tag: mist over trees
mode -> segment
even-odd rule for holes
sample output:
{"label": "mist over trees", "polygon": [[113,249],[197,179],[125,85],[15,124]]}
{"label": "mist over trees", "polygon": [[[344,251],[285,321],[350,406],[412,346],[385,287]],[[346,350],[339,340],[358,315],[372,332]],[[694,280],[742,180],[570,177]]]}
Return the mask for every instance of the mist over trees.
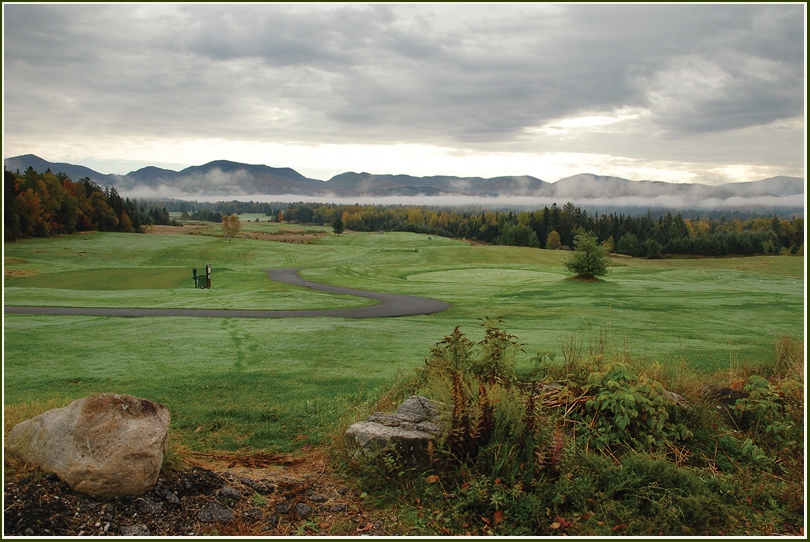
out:
{"label": "mist over trees", "polygon": [[690,255],[711,256],[769,254],[803,254],[804,217],[761,216],[747,211],[690,212],[687,218],[682,211],[637,214],[589,212],[569,202],[560,207],[555,204],[534,211],[496,210],[474,207],[447,208],[422,206],[342,204],[299,202],[294,203],[242,201],[208,203],[180,200],[162,200],[145,203],[121,197],[114,188],[102,188],[87,177],[76,182],[63,173],[38,173],[30,168],[23,174],[4,171],[4,239],[10,241],[27,237],[39,237],[87,230],[138,232],[153,224],[179,224],[170,217],[169,212],[182,213],[183,218],[221,223],[224,216],[247,213],[264,214],[271,221],[332,226],[340,219],[346,231],[404,231],[459,238],[491,244],[552,249],[571,249],[577,235],[590,230],[610,252],[638,257],[658,258],[670,255]]}

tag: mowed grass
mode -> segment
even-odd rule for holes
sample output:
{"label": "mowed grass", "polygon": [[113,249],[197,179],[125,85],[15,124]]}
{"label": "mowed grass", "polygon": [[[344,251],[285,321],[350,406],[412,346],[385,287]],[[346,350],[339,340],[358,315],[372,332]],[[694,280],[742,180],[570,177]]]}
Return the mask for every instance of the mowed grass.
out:
{"label": "mowed grass", "polygon": [[[436,298],[449,302],[453,308],[428,316],[366,320],[310,318],[284,319],[194,318],[121,318],[8,315],[4,318],[4,405],[64,404],[89,393],[107,391],[137,395],[167,404],[172,414],[172,438],[194,449],[236,449],[243,446],[288,451],[306,444],[322,443],[341,422],[368,415],[368,402],[392,385],[396,377],[422,364],[431,347],[458,326],[473,340],[481,340],[480,317],[504,317],[503,327],[523,341],[525,354],[518,362],[526,367],[536,351],[552,351],[562,358],[562,344],[574,336],[586,344],[604,339],[638,359],[662,364],[682,362],[703,372],[772,358],[775,334],[802,336],[804,327],[804,279],[802,258],[772,257],[653,261],[619,258],[607,278],[593,283],[571,280],[562,267],[565,252],[509,247],[473,246],[460,241],[407,233],[326,235],[307,245],[203,236],[94,233],[5,244],[4,304],[76,306],[285,309],[343,308],[368,304],[368,300],[317,292],[272,282],[263,269],[301,266],[304,278],[340,286]],[[212,290],[194,290],[191,269],[201,272],[207,262],[213,267]]]}

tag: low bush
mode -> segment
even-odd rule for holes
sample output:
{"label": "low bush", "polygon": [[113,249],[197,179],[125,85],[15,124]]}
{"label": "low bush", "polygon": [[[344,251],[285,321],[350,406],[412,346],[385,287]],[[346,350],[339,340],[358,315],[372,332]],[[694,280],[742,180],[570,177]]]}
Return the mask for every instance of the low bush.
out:
{"label": "low bush", "polygon": [[[428,466],[403,468],[391,456],[364,463],[345,463],[374,494],[378,504],[397,507],[404,534],[533,535],[655,535],[690,536],[760,534],[796,531],[803,522],[803,383],[793,376],[776,381],[775,374],[796,374],[793,370],[768,371],[768,366],[793,367],[781,361],[764,364],[761,370],[773,380],[752,374],[743,390],[745,397],[728,409],[698,392],[694,378],[681,366],[676,370],[663,370],[660,364],[641,364],[612,349],[601,334],[598,343],[587,348],[574,336],[563,344],[563,360],[547,352],[534,354],[535,368],[517,372],[516,358],[523,353],[518,338],[501,329],[502,319],[483,319],[484,339],[476,344],[457,328],[432,348],[424,366],[413,378],[402,379],[396,389],[430,397],[444,403],[445,435],[431,448]],[[672,382],[690,388],[688,404],[674,398],[666,387]],[[673,377],[671,382],[660,381],[662,375]]]}

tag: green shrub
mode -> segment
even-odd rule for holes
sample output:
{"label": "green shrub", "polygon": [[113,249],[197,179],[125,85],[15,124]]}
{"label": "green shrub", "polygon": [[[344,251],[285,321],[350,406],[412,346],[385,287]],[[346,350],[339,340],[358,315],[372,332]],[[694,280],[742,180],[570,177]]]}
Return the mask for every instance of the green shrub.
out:
{"label": "green shrub", "polygon": [[[795,377],[773,383],[752,375],[736,411],[743,425],[738,429],[714,402],[693,393],[688,408],[674,403],[654,375],[671,375],[695,388],[683,365],[669,371],[654,364],[649,370],[605,349],[603,341],[588,350],[574,337],[564,344],[562,364],[546,352],[534,355],[533,377],[542,377],[542,383],[518,383],[515,358],[522,351],[516,337],[500,329],[501,319],[484,319],[485,339],[475,344],[457,328],[433,347],[417,379],[410,380],[414,391],[445,403],[446,424],[443,438],[429,449],[430,466],[402,468],[391,456],[364,466],[362,480],[375,488],[374,499],[381,503],[387,498],[396,500],[400,518],[414,529],[405,534],[538,536],[560,534],[592,535],[683,536],[770,534],[778,521],[794,529],[803,522],[803,482],[800,459],[788,463],[774,459],[774,450],[801,451],[803,386]],[[778,466],[784,472],[763,480],[762,473]]]}
{"label": "green shrub", "polygon": [[803,443],[802,411],[798,399],[803,397],[803,387],[799,381],[789,380],[774,384],[759,375],[752,375],[744,389],[748,393],[747,397],[736,401],[735,408],[743,425],[756,439],[758,443],[778,451],[796,451]]}
{"label": "green shrub", "polygon": [[626,446],[644,450],[662,449],[669,443],[684,441],[693,437],[692,432],[682,423],[674,423],[674,411],[678,408],[666,399],[663,394],[664,390],[660,383],[640,378],[625,364],[620,363],[602,372],[593,373],[588,380],[588,386],[593,396],[586,402],[579,414],[583,421],[591,443],[598,448]]}

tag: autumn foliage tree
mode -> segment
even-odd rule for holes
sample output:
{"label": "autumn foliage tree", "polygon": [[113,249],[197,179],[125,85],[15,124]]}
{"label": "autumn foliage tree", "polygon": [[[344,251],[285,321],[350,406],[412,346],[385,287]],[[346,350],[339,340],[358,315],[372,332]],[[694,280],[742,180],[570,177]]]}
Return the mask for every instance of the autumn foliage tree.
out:
{"label": "autumn foliage tree", "polygon": [[229,242],[238,234],[241,229],[241,223],[238,215],[234,214],[228,216],[224,216],[222,220],[222,227],[227,237]]}
{"label": "autumn foliage tree", "polygon": [[146,208],[135,200],[121,197],[115,188],[103,188],[88,177],[73,182],[65,173],[54,174],[49,171],[39,173],[29,167],[23,174],[4,170],[3,220],[5,241],[15,241],[20,238],[41,237],[94,230],[103,231],[134,232],[143,231],[143,226],[156,223],[170,223],[167,209]]}

